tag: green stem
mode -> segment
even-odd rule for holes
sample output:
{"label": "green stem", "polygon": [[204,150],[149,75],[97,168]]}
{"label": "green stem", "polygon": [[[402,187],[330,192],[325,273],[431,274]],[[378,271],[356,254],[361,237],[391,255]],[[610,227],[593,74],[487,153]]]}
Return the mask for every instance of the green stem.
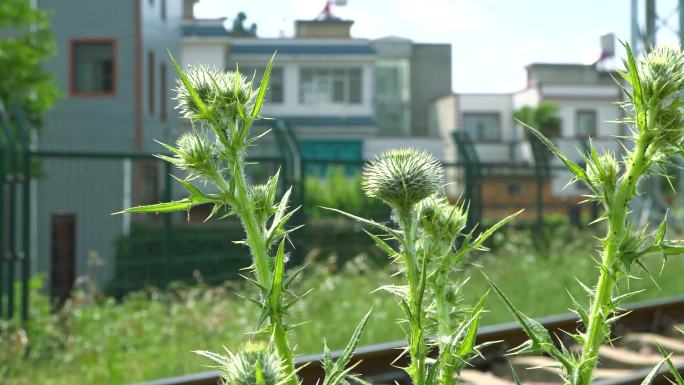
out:
{"label": "green stem", "polygon": [[[450,337],[450,330],[449,305],[446,296],[446,280],[441,272],[436,275],[435,280],[434,292],[437,310],[438,336],[439,340],[438,345],[441,353],[445,348],[445,339]],[[447,353],[444,357],[438,381],[442,385],[454,385],[455,381],[454,377],[455,373],[455,363],[453,357]]]}
{"label": "green stem", "polygon": [[[273,339],[280,358],[288,375],[288,385],[299,385],[294,365],[294,359],[282,318],[281,310],[282,306],[282,297],[272,298],[267,297],[271,291],[272,279],[265,234],[263,229],[259,226],[252,202],[248,199],[247,188],[244,173],[244,163],[236,158],[232,171],[232,177],[235,184],[235,197],[240,218],[246,233],[247,241],[252,253],[258,282],[264,289],[261,299],[269,305],[269,320],[273,330]],[[220,177],[220,187],[226,191],[230,191],[224,179]]]}
{"label": "green stem", "polygon": [[[604,326],[612,308],[611,301],[612,293],[616,283],[613,277],[614,265],[620,261],[620,246],[626,234],[626,214],[628,210],[629,204],[636,193],[636,187],[639,177],[646,171],[647,165],[646,153],[647,149],[646,133],[642,133],[636,143],[636,147],[628,163],[623,177],[620,181],[617,189],[607,204],[608,228],[600,274],[596,289],[595,297],[591,307],[581,362],[583,363],[579,380],[581,385],[587,385],[591,384],[598,357],[599,346],[604,342]],[[649,118],[649,127],[652,122]]]}
{"label": "green stem", "polygon": [[396,213],[399,219],[399,223],[403,232],[404,260],[406,267],[406,273],[409,286],[409,307],[411,312],[409,321],[411,328],[409,343],[409,354],[411,359],[410,370],[409,374],[411,377],[413,385],[425,385],[425,361],[427,353],[427,345],[423,330],[423,321],[425,316],[422,304],[425,288],[421,283],[421,272],[419,266],[416,248],[416,229],[413,222],[413,217],[410,211],[400,211]]}

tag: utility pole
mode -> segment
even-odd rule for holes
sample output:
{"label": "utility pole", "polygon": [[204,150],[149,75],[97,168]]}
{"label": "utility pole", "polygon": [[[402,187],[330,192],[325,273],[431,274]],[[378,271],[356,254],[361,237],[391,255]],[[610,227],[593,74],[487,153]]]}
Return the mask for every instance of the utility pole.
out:
{"label": "utility pole", "polygon": [[644,49],[648,50],[655,47],[656,41],[656,33],[655,29],[656,19],[656,0],[646,0],[646,32],[644,40]]}
{"label": "utility pole", "polygon": [[[636,51],[639,49],[640,35],[638,17],[638,0],[631,0],[631,36],[630,43],[632,50]],[[680,0],[680,2],[684,1],[684,0]]]}
{"label": "utility pole", "polygon": [[684,0],[680,0],[678,1],[679,23],[679,30],[680,48],[684,49]]}

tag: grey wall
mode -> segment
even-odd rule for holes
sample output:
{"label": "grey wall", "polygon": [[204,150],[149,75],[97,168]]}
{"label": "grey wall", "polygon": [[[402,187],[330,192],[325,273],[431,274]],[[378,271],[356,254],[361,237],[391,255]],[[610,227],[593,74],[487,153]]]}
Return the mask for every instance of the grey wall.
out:
{"label": "grey wall", "polygon": [[451,46],[447,44],[414,44],[411,59],[411,118],[412,134],[416,136],[427,136],[429,132],[429,113],[432,102],[439,97],[452,93],[451,74]]}
{"label": "grey wall", "polygon": [[[46,66],[47,70],[53,73],[64,96],[46,117],[44,131],[38,143],[39,147],[52,149],[127,150],[131,147],[133,135],[135,85],[133,81],[135,68],[134,55],[134,10],[135,0],[113,1],[59,0],[39,0],[38,4],[40,8],[52,11],[52,29],[57,45],[57,54]],[[69,47],[71,38],[112,38],[116,40],[116,95],[109,97],[87,98],[69,96],[68,90],[69,72]]]}
{"label": "grey wall", "polygon": [[[142,49],[143,95],[143,142],[144,150],[148,152],[160,152],[161,146],[153,140],[160,140],[166,142],[172,142],[185,127],[174,109],[174,101],[170,99],[175,93],[170,89],[175,88],[177,78],[169,57],[169,52],[180,62],[180,47],[182,8],[182,2],[178,0],[166,0],[166,20],[161,19],[161,5],[163,0],[141,0],[142,12],[142,29],[143,45]],[[165,95],[167,110],[167,122],[162,122],[160,117],[162,104],[160,62],[166,63],[167,71],[167,91]],[[153,90],[149,90],[148,67],[148,51],[154,52],[155,81]],[[155,94],[155,105],[154,114],[150,114],[148,110],[148,97],[150,91]]]}
{"label": "grey wall", "polygon": [[[176,57],[180,56],[180,30],[181,0],[166,0],[167,17],[165,21],[160,18],[161,0],[38,0],[38,7],[52,12],[52,30],[57,43],[57,55],[46,65],[46,69],[53,73],[64,96],[46,116],[44,129],[37,142],[38,149],[99,152],[133,151],[136,107],[136,87],[142,87],[143,146],[145,152],[160,152],[161,148],[153,139],[172,142],[182,128],[173,108],[172,92],[167,93],[167,123],[160,122],[161,92],[159,63],[163,60],[167,62],[167,82],[169,89],[175,85],[175,73],[168,59],[167,48]],[[94,276],[102,285],[112,275],[115,240],[121,235],[124,221],[123,216],[110,216],[124,207],[124,159],[102,160],[87,158],[68,159],[42,158],[43,176],[36,181],[33,201],[34,241],[32,248],[34,272],[49,276],[51,256],[51,216],[58,213],[72,213],[76,215],[76,276]],[[88,98],[69,96],[69,45],[72,38],[112,38],[116,40],[115,57],[116,76],[115,95]],[[148,115],[147,50],[155,51],[155,89],[155,115]],[[141,62],[142,84],[136,85],[136,37],[135,18],[137,5],[141,6]],[[93,254],[106,263],[101,266],[90,265]]]}

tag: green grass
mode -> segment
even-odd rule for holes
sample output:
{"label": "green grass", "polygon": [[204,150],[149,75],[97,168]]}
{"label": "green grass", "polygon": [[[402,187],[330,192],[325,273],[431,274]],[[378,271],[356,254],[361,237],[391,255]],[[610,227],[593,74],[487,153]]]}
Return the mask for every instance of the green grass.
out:
{"label": "green grass", "polygon": [[[3,384],[13,385],[92,384],[105,385],[126,384],[163,377],[204,371],[207,363],[190,352],[199,349],[220,351],[223,345],[233,349],[250,336],[244,334],[253,329],[257,312],[254,306],[232,294],[233,290],[244,291],[244,286],[234,283],[219,287],[177,285],[165,291],[149,290],[127,296],[119,304],[110,299],[79,294],[60,312],[50,314],[46,297],[34,296],[32,322],[26,335],[13,324],[0,322],[0,375]],[[296,285],[299,293],[311,288],[313,292],[292,311],[291,323],[312,321],[295,329],[292,340],[298,347],[298,354],[321,352],[323,337],[333,349],[343,346],[358,321],[372,305],[375,309],[363,337],[362,344],[377,343],[400,339],[403,334],[394,321],[400,317],[400,310],[388,294],[371,292],[379,286],[391,282],[391,268],[377,269],[362,259],[357,259],[340,268],[334,263],[312,265]],[[566,312],[571,302],[565,292],[566,286],[578,299],[585,300],[574,277],[580,277],[588,285],[594,285],[596,267],[589,255],[596,244],[592,236],[565,229],[552,235],[547,247],[532,246],[529,232],[511,232],[499,235],[493,242],[494,253],[479,256],[474,262],[484,267],[489,277],[497,282],[524,313],[536,317]],[[646,292],[635,297],[635,301],[684,293],[684,281],[680,277],[684,267],[684,259],[672,258],[657,279],[662,289],[658,290],[649,279],[630,279],[631,290],[646,288]],[[472,277],[464,293],[465,301],[474,302],[488,287],[476,266],[470,266],[463,273]],[[512,320],[497,298],[491,295],[484,321],[487,325]],[[660,271],[661,261],[654,256],[646,266],[657,276]]]}

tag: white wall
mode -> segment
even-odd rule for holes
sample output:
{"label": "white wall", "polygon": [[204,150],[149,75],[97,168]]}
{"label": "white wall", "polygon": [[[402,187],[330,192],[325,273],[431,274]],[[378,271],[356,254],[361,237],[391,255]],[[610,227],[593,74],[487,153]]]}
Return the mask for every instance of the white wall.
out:
{"label": "white wall", "polygon": [[457,95],[451,94],[442,97],[436,100],[431,107],[430,115],[430,120],[434,126],[432,129],[439,133],[439,135],[442,139],[445,151],[445,159],[448,161],[455,161],[455,147],[451,138],[451,134],[457,125],[458,105]]}
{"label": "white wall", "polygon": [[225,41],[218,41],[211,39],[200,39],[184,38],[181,47],[181,56],[180,63],[182,68],[189,66],[199,65],[212,66],[221,69],[225,69],[225,55],[227,44]]}
{"label": "white wall", "polygon": [[[373,99],[374,70],[373,60],[366,55],[335,55],[334,60],[320,55],[278,55],[273,67],[283,67],[284,87],[284,98],[283,103],[266,103],[263,110],[265,115],[290,116],[336,116],[340,117],[365,116],[374,116]],[[360,104],[321,104],[309,105],[301,104],[299,100],[300,70],[302,66],[311,67],[362,67],[362,99]],[[264,67],[270,57],[262,55],[231,55],[230,62],[231,67],[236,61],[241,66],[253,68],[258,67]]]}
{"label": "white wall", "polygon": [[457,128],[461,128],[463,114],[471,112],[481,112],[485,113],[490,112],[499,113],[500,119],[501,141],[510,141],[516,139],[513,122],[513,104],[511,94],[458,94],[459,111],[459,115],[457,124]]}
{"label": "white wall", "polygon": [[555,104],[559,107],[558,113],[562,120],[562,137],[574,138],[577,137],[576,126],[576,122],[577,112],[581,110],[590,110],[596,112],[597,134],[598,137],[609,137],[619,135],[622,128],[620,124],[612,123],[620,119],[620,110],[615,101],[603,100],[562,100],[544,99]]}
{"label": "white wall", "polygon": [[441,161],[447,161],[445,158],[444,143],[441,139],[435,138],[411,138],[399,137],[395,138],[387,137],[381,138],[368,138],[363,140],[363,159],[371,159],[382,152],[390,149],[405,148],[410,148],[421,149],[432,154],[436,158]]}

